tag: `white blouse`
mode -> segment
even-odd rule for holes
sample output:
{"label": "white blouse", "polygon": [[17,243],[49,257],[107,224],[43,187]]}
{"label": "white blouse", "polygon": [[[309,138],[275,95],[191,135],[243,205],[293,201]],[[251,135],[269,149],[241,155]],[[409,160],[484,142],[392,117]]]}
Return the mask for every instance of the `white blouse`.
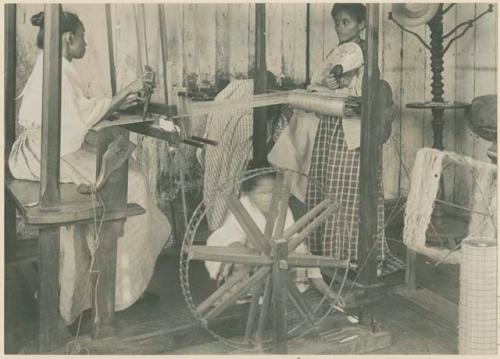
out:
{"label": "white blouse", "polygon": [[[87,97],[84,93],[81,79],[79,73],[72,63],[62,57],[61,90],[61,156],[75,151],[79,149],[82,143],[87,130],[99,120],[107,110],[111,102],[111,98],[99,99]],[[26,129],[36,129],[41,128],[42,119],[43,77],[43,51],[38,57],[29,79],[22,93],[22,102],[19,111],[19,123]]]}

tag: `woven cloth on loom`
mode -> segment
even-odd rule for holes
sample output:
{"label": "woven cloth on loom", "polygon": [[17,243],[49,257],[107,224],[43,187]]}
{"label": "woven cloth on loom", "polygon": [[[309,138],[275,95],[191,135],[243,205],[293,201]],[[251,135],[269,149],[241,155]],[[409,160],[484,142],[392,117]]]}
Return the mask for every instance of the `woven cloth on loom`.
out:
{"label": "woven cloth on loom", "polygon": [[[228,209],[224,199],[213,191],[221,186],[237,178],[244,172],[247,163],[252,157],[253,109],[232,111],[226,110],[222,112],[216,112],[208,115],[205,136],[218,142],[218,146],[207,146],[205,156],[204,195],[204,202],[213,204],[207,213],[207,219],[210,230],[218,229],[227,217]],[[232,82],[216,96],[215,101],[251,96],[253,95],[253,80],[236,80]]]}
{"label": "woven cloth on loom", "polygon": [[[351,260],[356,261],[358,257],[359,217],[359,189],[360,155],[359,150],[348,150],[344,138],[341,117],[323,116],[321,120],[316,136],[309,176],[310,178],[307,195],[307,207],[310,209],[321,202],[326,196],[332,196],[340,202],[340,210],[338,215],[330,217],[324,224],[309,237],[309,247],[312,253],[343,259],[350,255]],[[383,260],[381,276],[400,270],[405,265],[402,261],[389,253],[385,240],[384,227],[384,201],[380,166],[378,180],[377,232],[378,236],[375,251],[379,260]]]}
{"label": "woven cloth on loom", "polygon": [[497,166],[486,162],[482,162],[451,152],[438,150],[430,148],[425,148],[418,151],[411,176],[411,188],[409,193],[405,211],[404,242],[408,247],[435,260],[456,264],[461,262],[462,257],[459,251],[451,252],[447,248],[426,247],[426,233],[431,221],[443,168],[447,163],[453,163],[469,169],[474,181],[472,200],[471,216],[468,226],[468,238],[472,239],[485,237],[496,238],[497,208],[497,188],[496,184],[497,174]]}

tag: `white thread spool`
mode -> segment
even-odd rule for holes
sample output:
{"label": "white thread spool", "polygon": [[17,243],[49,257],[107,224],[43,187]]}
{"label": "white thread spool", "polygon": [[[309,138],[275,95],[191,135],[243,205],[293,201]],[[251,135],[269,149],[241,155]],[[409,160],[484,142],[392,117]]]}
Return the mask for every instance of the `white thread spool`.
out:
{"label": "white thread spool", "polygon": [[289,94],[288,102],[291,107],[315,113],[336,116],[343,116],[345,103],[345,99],[341,98],[334,98],[330,96],[321,95],[313,93],[309,93],[304,91],[291,91]]}
{"label": "white thread spool", "polygon": [[465,239],[462,245],[463,259],[460,269],[460,292],[459,315],[459,354],[497,354],[497,304],[496,300],[497,294],[497,253],[496,238],[482,239]]}

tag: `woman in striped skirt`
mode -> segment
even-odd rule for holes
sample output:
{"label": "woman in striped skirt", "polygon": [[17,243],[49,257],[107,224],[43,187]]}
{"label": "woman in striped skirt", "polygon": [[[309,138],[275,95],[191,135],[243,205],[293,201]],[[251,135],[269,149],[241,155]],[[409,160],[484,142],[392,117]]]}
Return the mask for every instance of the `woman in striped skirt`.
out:
{"label": "woman in striped skirt", "polygon": [[[309,237],[309,248],[312,253],[339,258],[350,258],[355,263],[358,257],[359,219],[359,192],[360,154],[359,143],[352,145],[353,137],[360,138],[360,118],[356,123],[340,117],[322,116],[316,135],[309,174],[309,182],[306,201],[309,210],[323,200],[326,196],[330,196],[339,202],[340,208],[337,214],[332,216]],[[334,5],[331,13],[339,40],[339,45],[350,43],[357,43],[364,52],[365,43],[360,36],[365,26],[365,5],[350,3],[340,3]],[[396,258],[389,255],[384,235],[384,201],[382,183],[382,170],[380,165],[377,181],[378,189],[377,222],[377,240],[374,250],[379,261],[382,274],[386,274],[401,268],[402,262]],[[349,95],[361,96],[361,82],[363,74],[363,67],[361,67],[348,78],[337,78],[322,67],[312,78],[311,87],[322,87],[332,90],[346,89]],[[384,119],[385,135],[390,134],[391,118]],[[359,131],[353,135],[351,131]]]}

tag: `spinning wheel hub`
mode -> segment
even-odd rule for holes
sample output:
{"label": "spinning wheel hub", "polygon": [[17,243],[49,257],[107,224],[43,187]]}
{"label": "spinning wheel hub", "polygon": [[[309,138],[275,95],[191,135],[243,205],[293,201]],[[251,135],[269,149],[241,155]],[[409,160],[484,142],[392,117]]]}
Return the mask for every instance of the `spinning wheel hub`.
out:
{"label": "spinning wheel hub", "polygon": [[[193,245],[194,237],[201,221],[211,206],[202,202],[195,211],[187,229],[181,254],[181,284],[186,301],[194,316],[215,338],[234,348],[248,351],[268,349],[273,342],[282,352],[288,339],[303,336],[317,329],[322,320],[336,308],[331,302],[323,317],[319,317],[317,313],[327,299],[325,295],[314,310],[289,275],[296,268],[332,267],[345,269],[337,289],[339,298],[344,285],[349,267],[349,258],[342,260],[314,255],[297,253],[297,249],[315,229],[319,227],[328,217],[337,213],[338,204],[330,200],[323,201],[285,229],[285,225],[292,180],[292,171],[270,168],[266,168],[246,172],[241,182],[264,174],[275,173],[276,177],[271,203],[271,208],[266,217],[265,228],[261,230],[242,203],[235,192],[228,192],[228,188],[239,188],[236,180],[215,190],[217,194],[224,197],[230,211],[246,235],[247,245],[239,247],[224,247]],[[191,260],[218,262],[231,265],[238,264],[244,270],[237,270],[207,298],[197,305],[194,303],[189,282],[189,264]],[[211,323],[219,317],[231,306],[244,298],[248,298],[249,293],[251,298],[248,312],[244,338],[238,342],[223,337],[210,328]],[[299,324],[288,325],[287,321],[300,319]],[[287,307],[292,305],[296,312],[290,310],[287,317]],[[300,318],[291,318],[293,313],[300,315]],[[271,331],[273,339],[265,339]],[[271,316],[273,319],[270,327],[268,320]]]}

